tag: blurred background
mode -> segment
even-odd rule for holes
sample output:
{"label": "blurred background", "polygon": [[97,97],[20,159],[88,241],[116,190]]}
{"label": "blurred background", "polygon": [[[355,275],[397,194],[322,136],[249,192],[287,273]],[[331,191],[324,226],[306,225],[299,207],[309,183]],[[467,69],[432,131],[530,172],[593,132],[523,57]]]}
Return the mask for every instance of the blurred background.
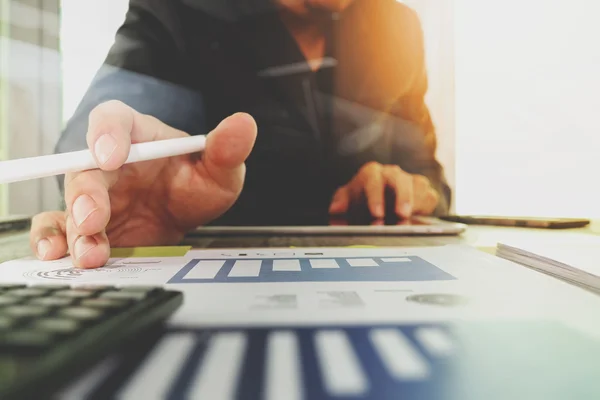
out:
{"label": "blurred background", "polygon": [[[600,37],[600,2],[589,0],[405,0],[406,4],[418,11],[425,33],[427,62],[430,84],[427,100],[433,115],[439,142],[438,154],[453,190],[453,213],[526,216],[600,217],[600,186],[597,182],[600,169],[600,120],[597,116],[600,105],[600,47],[597,42]],[[0,159],[11,159],[52,153],[63,126],[73,112],[105,57],[128,6],[128,0],[0,0]],[[0,214],[31,214],[60,207],[60,200],[55,178],[0,186]]]}

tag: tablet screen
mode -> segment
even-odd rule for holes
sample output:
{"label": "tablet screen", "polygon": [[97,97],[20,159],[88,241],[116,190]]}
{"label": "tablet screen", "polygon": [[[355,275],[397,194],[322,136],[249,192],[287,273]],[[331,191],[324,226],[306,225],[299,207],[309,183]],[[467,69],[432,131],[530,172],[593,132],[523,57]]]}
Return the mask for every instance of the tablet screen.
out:
{"label": "tablet screen", "polygon": [[333,217],[328,220],[328,225],[333,226],[396,226],[401,225],[405,226],[424,225],[430,225],[428,221],[416,218],[406,219],[402,219],[395,216],[391,216],[383,219],[376,219],[369,217],[355,218],[357,217],[349,217],[345,218],[341,217]]}
{"label": "tablet screen", "polygon": [[[299,218],[277,218],[262,220],[260,226],[296,226],[300,227],[313,226],[402,226],[431,225],[431,222],[419,218],[403,219],[393,215],[389,215],[382,219],[376,219],[367,214],[355,215],[349,216],[312,215],[306,215]],[[257,226],[256,221],[249,221],[247,224],[241,223],[234,225],[220,223],[214,225],[232,227],[236,226],[240,227]]]}

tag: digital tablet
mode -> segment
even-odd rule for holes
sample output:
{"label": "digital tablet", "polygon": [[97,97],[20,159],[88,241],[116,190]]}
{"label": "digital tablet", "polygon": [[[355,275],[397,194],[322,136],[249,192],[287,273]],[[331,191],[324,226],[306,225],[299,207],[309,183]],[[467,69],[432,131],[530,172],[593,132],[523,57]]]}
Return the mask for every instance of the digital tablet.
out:
{"label": "digital tablet", "polygon": [[466,230],[466,224],[444,221],[436,218],[426,217],[414,217],[409,220],[402,220],[395,218],[387,218],[383,220],[372,220],[366,221],[362,220],[332,219],[327,220],[323,223],[316,223],[312,221],[301,224],[259,226],[255,225],[237,226],[206,226],[200,227],[189,233],[193,236],[226,236],[249,235],[362,235],[366,236],[379,235],[397,235],[401,236],[412,235],[458,235]]}

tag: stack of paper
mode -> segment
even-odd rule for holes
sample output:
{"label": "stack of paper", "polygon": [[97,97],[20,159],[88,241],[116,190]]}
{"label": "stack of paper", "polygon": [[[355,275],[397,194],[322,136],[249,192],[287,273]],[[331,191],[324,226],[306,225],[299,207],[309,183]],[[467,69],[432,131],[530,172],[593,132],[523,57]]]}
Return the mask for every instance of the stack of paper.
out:
{"label": "stack of paper", "polygon": [[505,259],[510,260],[531,268],[593,291],[600,292],[600,245],[597,241],[574,243],[533,242],[525,243],[498,244],[496,255]]}

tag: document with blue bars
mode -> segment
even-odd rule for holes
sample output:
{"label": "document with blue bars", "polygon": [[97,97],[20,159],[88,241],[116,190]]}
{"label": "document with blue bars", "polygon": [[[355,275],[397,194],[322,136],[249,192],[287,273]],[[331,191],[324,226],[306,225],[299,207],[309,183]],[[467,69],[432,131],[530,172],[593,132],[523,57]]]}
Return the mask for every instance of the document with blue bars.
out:
{"label": "document with blue bars", "polygon": [[340,258],[232,258],[225,260],[203,259],[194,259],[187,264],[167,283],[240,283],[263,282],[346,282],[350,281],[365,282],[390,281],[425,281],[450,280],[455,278],[434,265],[416,256],[404,257],[376,257],[366,258],[362,257]]}
{"label": "document with blue bars", "polygon": [[[489,254],[464,246],[409,248],[190,249],[185,255],[111,258],[104,268],[89,270],[75,269],[68,258],[46,263],[29,258],[3,263],[0,282],[130,285],[161,285],[184,292],[185,301],[159,338],[143,338],[125,354],[109,355],[103,362],[83,373],[75,386],[64,388],[63,398],[176,399],[182,398],[219,400],[440,399],[456,400],[520,398],[521,391],[502,397],[494,397],[495,390],[510,381],[527,389],[531,399],[600,398],[600,382],[588,373],[600,370],[600,300],[595,295]],[[564,370],[574,371],[565,382]],[[572,386],[584,388],[572,394]],[[546,361],[541,364],[531,363],[531,359]],[[538,379],[528,375],[535,369]]]}
{"label": "document with blue bars", "polygon": [[[425,323],[417,324],[324,327],[320,326],[288,326],[257,328],[232,327],[217,329],[171,329],[146,350],[131,349],[128,353],[111,356],[79,379],[87,385],[76,384],[63,390],[62,398],[117,399],[203,399],[276,400],[336,400],[345,399],[366,400],[427,399],[466,400],[522,398],[521,393],[527,393],[529,398],[552,400],[600,398],[600,383],[596,376],[600,363],[600,344],[571,329],[551,323],[518,324],[502,323],[488,326]],[[534,359],[553,361],[538,365],[534,375],[525,361]],[[584,397],[571,397],[571,386],[577,386]],[[512,384],[517,389],[508,397],[501,397]],[[565,380],[565,368],[572,372],[571,380]],[[556,351],[567,345],[571,347],[570,351]],[[515,339],[519,343],[517,352],[513,352]],[[474,334],[478,335],[478,340],[471,340]],[[584,351],[588,357],[578,357]],[[546,339],[539,344],[540,336]]]}

